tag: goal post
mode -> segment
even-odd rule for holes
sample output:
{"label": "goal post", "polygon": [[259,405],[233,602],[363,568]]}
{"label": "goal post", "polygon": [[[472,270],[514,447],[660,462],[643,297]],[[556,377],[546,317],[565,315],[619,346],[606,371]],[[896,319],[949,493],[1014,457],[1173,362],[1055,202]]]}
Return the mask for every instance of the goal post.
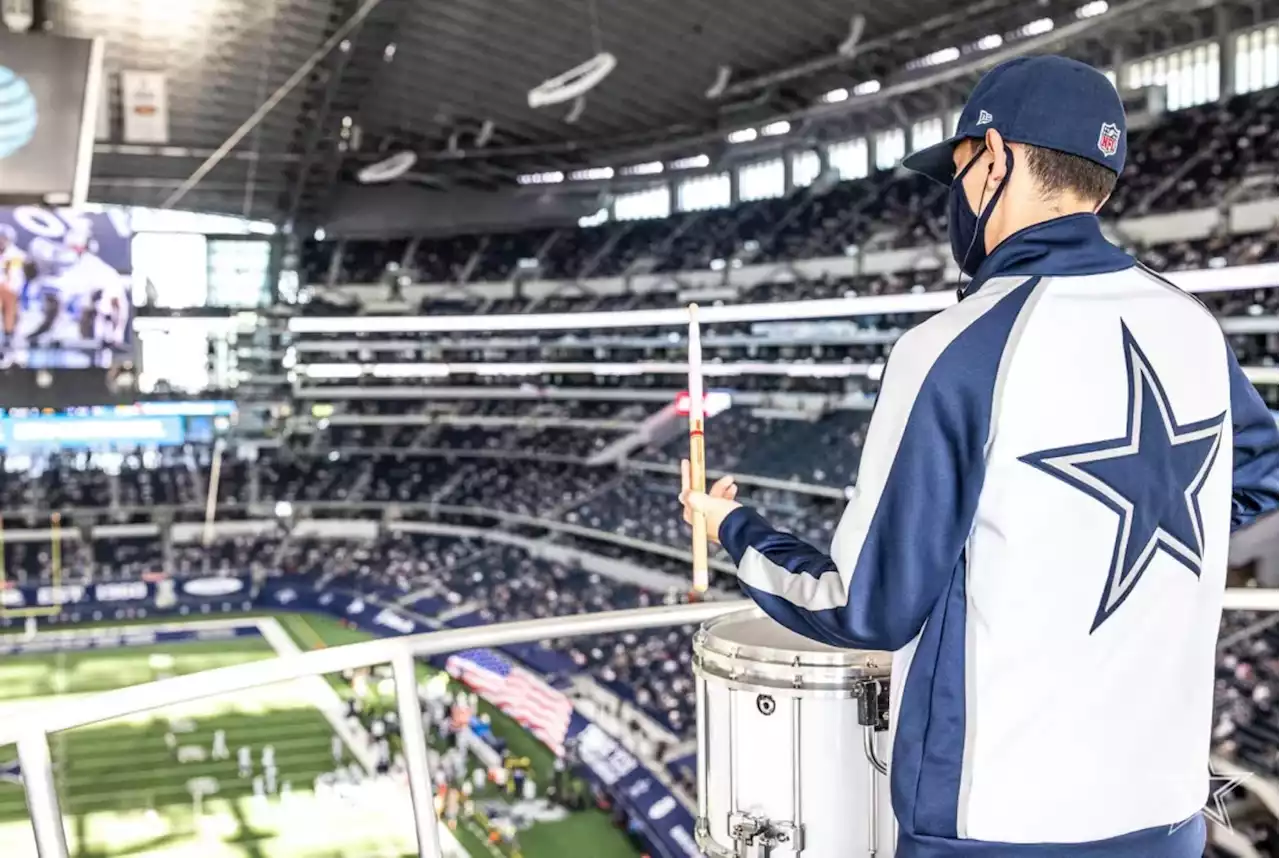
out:
{"label": "goal post", "polygon": [[20,604],[14,605],[14,600],[10,593],[18,592],[19,582],[9,577],[6,556],[3,518],[0,516],[0,619],[25,619],[54,616],[61,612],[64,604],[62,557],[62,524],[60,512],[52,512],[50,516],[51,561],[50,572],[52,603],[48,605],[25,605],[25,598],[20,599]]}

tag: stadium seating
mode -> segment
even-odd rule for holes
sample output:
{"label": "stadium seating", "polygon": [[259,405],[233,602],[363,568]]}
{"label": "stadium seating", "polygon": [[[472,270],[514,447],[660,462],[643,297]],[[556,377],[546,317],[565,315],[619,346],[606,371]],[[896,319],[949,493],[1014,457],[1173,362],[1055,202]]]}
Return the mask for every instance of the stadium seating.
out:
{"label": "stadium seating", "polygon": [[1277,775],[1277,748],[1275,738],[1280,729],[1276,696],[1280,650],[1278,646],[1276,616],[1245,612],[1229,612],[1224,616],[1222,632],[1223,644],[1217,674],[1216,720],[1213,737],[1218,752],[1247,766],[1252,770]]}
{"label": "stadium seating", "polygon": [[[242,457],[233,450],[223,457],[217,487],[217,521],[266,520],[262,527],[178,541],[165,538],[168,525],[203,522],[213,452],[199,445],[162,455],[48,456],[35,467],[13,459],[0,470],[0,497],[11,527],[46,527],[49,511],[65,511],[67,533],[99,523],[156,525],[154,533],[66,539],[56,555],[48,541],[5,541],[4,571],[23,580],[131,581],[161,570],[184,578],[241,573],[310,581],[355,592],[392,591],[424,616],[449,611],[460,626],[676,602],[684,593],[620,580],[555,557],[557,548],[684,579],[689,535],[675,500],[677,463],[687,450],[679,417],[620,461],[593,462],[664,409],[684,383],[678,374],[594,375],[585,370],[518,378],[487,375],[431,381],[530,394],[530,398],[342,399],[331,417],[287,424],[282,444]],[[538,259],[541,279],[701,270],[739,264],[778,263],[780,271],[722,301],[752,303],[940,291],[955,285],[935,267],[871,275],[805,278],[783,269],[787,262],[859,251],[921,247],[945,241],[942,191],[915,177],[885,170],[859,180],[720,210],[571,230],[540,229],[445,239],[346,242],[333,282],[366,284],[381,297],[396,294],[402,277],[428,283],[510,281],[523,259]],[[734,393],[804,393],[822,401],[815,408],[733,406],[708,421],[707,452],[712,469],[741,475],[742,495],[777,525],[819,545],[828,545],[857,472],[875,379],[745,375],[731,377]],[[1133,156],[1108,214],[1126,218],[1221,204],[1242,179],[1276,172],[1277,101],[1272,91],[1174,113],[1135,135]],[[1223,618],[1213,739],[1215,753],[1273,778],[1277,775],[1277,629],[1273,617],[1230,611]],[[684,741],[693,735],[690,627],[542,642]],[[581,347],[579,331],[535,332],[498,347],[475,341],[484,335],[439,335],[377,353],[377,361],[682,362],[686,345],[660,329],[628,329],[630,341]],[[676,292],[599,295],[569,288],[548,297],[487,299],[458,293],[431,296],[412,308],[433,315],[652,309],[677,305]],[[707,346],[707,360],[879,365],[886,360],[894,335],[919,317],[904,315],[857,318],[858,331],[883,335],[884,341],[799,346],[764,343]],[[1214,269],[1279,259],[1275,230],[1129,248],[1155,270]],[[1277,289],[1204,293],[1204,304],[1223,320],[1274,317],[1280,310]],[[1241,364],[1260,368],[1280,365],[1280,338],[1273,332],[1227,334]],[[308,361],[343,364],[368,360],[366,346],[387,337],[306,335],[291,343],[356,343],[305,354]],[[473,535],[406,534],[390,524],[451,523],[537,539],[540,550]],[[333,242],[306,242],[301,260],[308,283],[329,283]],[[306,525],[327,521],[377,522],[374,537],[320,536]],[[356,309],[323,289],[301,312],[331,315]],[[617,401],[542,397],[550,388],[637,394]],[[363,390],[403,384],[402,378],[360,379]],[[752,332],[749,324],[708,326],[716,334]],[[366,418],[412,418],[395,426]],[[672,770],[687,786],[688,770]]]}
{"label": "stadium seating", "polygon": [[[852,245],[867,249],[912,247],[946,240],[942,191],[916,176],[886,170],[860,180],[841,182],[822,195],[802,188],[787,198],[743,203],[731,209],[673,215],[663,220],[614,223],[559,234],[543,229],[510,235],[470,236],[420,242],[407,270],[415,281],[457,283],[473,254],[480,254],[470,280],[510,280],[520,259],[538,257],[543,278],[556,279],[622,275],[643,259],[647,269],[659,272],[708,268],[714,260],[769,262],[841,255]],[[1135,133],[1130,145],[1133,155],[1105,214],[1118,217],[1220,205],[1227,190],[1250,175],[1275,175],[1278,128],[1275,90],[1234,97],[1225,104],[1201,106],[1163,115],[1155,126]],[[385,276],[388,264],[401,265],[407,244],[400,239],[387,242],[355,241],[346,243],[336,283],[375,283]],[[326,284],[333,242],[312,242],[303,251],[304,276],[309,283]],[[545,310],[567,309],[562,302],[585,304],[593,299],[562,298]],[[443,306],[433,306],[433,312],[450,312]]]}
{"label": "stadium seating", "polygon": [[[259,535],[218,538],[208,547],[198,543],[173,546],[170,570],[184,577],[252,570],[265,575],[304,576],[355,590],[389,587],[412,596],[420,611],[460,608],[477,622],[549,616],[658,603],[681,595],[653,591],[535,556],[518,547],[450,537],[388,534],[373,541],[289,536],[286,526]],[[518,471],[496,462],[471,463],[466,481],[450,481],[444,460],[370,459],[369,487],[361,499],[422,500],[425,494],[457,483],[438,499],[444,503],[561,519],[568,523],[677,548],[685,546],[688,534],[672,498],[674,476],[649,473],[611,474],[579,466],[522,463]],[[629,699],[678,736],[691,735],[693,698],[688,666],[690,628],[543,642],[567,654],[606,687]],[[1224,617],[1223,638],[1229,642],[1220,660],[1215,750],[1256,770],[1276,774],[1276,624],[1260,625],[1256,615],[1229,613]],[[96,539],[87,555],[68,550],[64,575],[76,579],[90,561],[96,581],[133,580],[165,563],[159,538]],[[743,492],[779,525],[819,544],[829,543],[843,500],[747,485]],[[287,500],[302,504],[325,496],[314,486],[329,486],[346,464],[320,457],[262,461],[264,501]],[[830,443],[848,443],[850,467],[855,466],[860,417],[850,412],[802,443],[790,441],[779,448],[810,450],[810,461],[831,461]],[[622,546],[560,535],[555,541],[682,576],[684,565]],[[110,492],[101,473],[64,468],[60,483],[66,496],[86,505],[109,505]],[[6,569],[47,580],[50,573],[50,546],[15,543],[6,546]],[[123,470],[120,496],[141,497],[154,486],[182,486],[181,469]],[[730,431],[739,439],[752,438],[768,423],[749,418]],[[164,501],[198,505],[199,498],[176,488]],[[226,497],[245,496],[245,487],[231,482]],[[340,482],[351,484],[349,469]]]}

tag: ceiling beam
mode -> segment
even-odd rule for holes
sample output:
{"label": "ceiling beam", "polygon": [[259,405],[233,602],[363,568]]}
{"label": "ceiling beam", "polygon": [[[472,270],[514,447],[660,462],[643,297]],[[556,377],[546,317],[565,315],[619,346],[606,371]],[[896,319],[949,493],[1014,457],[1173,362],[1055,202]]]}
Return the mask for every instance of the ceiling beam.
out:
{"label": "ceiling beam", "polygon": [[[357,42],[361,31],[358,27],[351,35],[345,50],[342,45],[332,56],[332,61],[322,68],[323,79],[318,108],[312,111],[312,98],[304,98],[297,122],[297,129],[304,137],[301,156],[293,173],[287,198],[281,208],[284,214],[283,220],[284,224],[295,224],[303,195],[322,140],[328,129],[329,115],[334,96],[341,84],[354,52],[353,43]],[[357,6],[357,0],[336,0],[332,11],[331,20],[335,26],[350,15]]]}

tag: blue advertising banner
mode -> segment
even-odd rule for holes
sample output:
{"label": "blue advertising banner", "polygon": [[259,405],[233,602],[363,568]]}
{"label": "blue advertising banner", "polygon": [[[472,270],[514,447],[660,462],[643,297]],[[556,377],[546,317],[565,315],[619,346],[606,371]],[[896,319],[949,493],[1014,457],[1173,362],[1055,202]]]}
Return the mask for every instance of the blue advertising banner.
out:
{"label": "blue advertising banner", "polygon": [[53,416],[0,418],[0,448],[19,452],[52,448],[61,449],[100,449],[116,445],[154,447],[182,445],[186,437],[183,418],[174,416],[154,417],[134,416],[106,417],[57,415]]}
{"label": "blue advertising banner", "polygon": [[669,858],[695,858],[700,854],[693,836],[695,822],[691,813],[662,785],[659,780],[614,738],[595,724],[588,724],[577,736],[578,753],[591,776],[627,811],[628,815],[657,851]]}
{"label": "blue advertising banner", "polygon": [[88,621],[135,619],[150,617],[196,617],[253,610],[256,604],[256,595],[249,576],[184,579],[160,577],[153,580],[84,584],[7,586],[0,591],[0,628],[20,626],[27,620],[22,609],[40,609],[41,613],[53,608],[59,609],[56,614],[38,616],[37,621],[44,627]]}

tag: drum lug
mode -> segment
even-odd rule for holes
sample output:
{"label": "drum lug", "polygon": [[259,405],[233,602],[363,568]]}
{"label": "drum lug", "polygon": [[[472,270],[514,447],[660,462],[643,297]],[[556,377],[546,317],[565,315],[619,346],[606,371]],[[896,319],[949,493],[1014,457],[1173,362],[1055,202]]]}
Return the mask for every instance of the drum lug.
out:
{"label": "drum lug", "polygon": [[858,721],[861,726],[872,728],[875,732],[883,732],[888,729],[890,704],[888,683],[878,679],[869,679],[861,682],[855,687],[854,695],[858,700]]}
{"label": "drum lug", "polygon": [[729,833],[736,845],[735,858],[768,858],[776,847],[786,851],[799,853],[803,848],[802,828],[791,822],[778,822],[740,812],[733,812],[729,818]]}

